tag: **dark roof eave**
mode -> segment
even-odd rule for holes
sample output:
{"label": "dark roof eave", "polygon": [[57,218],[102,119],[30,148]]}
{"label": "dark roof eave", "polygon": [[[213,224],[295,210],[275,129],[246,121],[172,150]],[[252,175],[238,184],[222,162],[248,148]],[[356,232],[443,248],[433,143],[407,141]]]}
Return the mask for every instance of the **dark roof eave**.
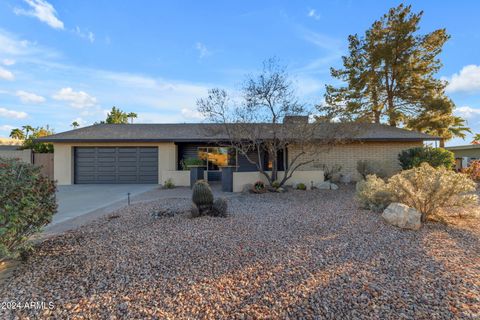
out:
{"label": "dark roof eave", "polygon": [[[42,138],[40,139],[36,139],[37,142],[56,143],[116,143],[114,142],[123,143],[130,143],[167,142],[193,142],[191,141],[200,142],[225,141],[229,139],[206,139],[202,138],[188,139],[119,139],[121,138],[113,139],[73,139],[69,138],[61,139],[60,138],[54,139]],[[438,137],[430,137],[426,138],[420,137],[412,137],[410,138],[363,138],[345,139],[351,141],[359,141],[382,142],[406,142],[410,141],[414,142],[423,141],[438,141],[442,139]],[[318,140],[322,140],[320,137]]]}

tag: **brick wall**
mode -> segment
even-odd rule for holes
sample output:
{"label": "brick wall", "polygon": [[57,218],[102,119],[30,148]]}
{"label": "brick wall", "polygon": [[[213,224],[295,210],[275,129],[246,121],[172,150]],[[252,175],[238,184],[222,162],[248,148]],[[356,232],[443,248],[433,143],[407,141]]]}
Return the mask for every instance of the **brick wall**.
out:
{"label": "brick wall", "polygon": [[[398,154],[403,150],[414,147],[423,145],[423,142],[365,142],[363,143],[356,143],[340,144],[332,147],[316,146],[310,150],[307,154],[301,156],[299,160],[303,161],[314,158],[315,161],[300,168],[299,170],[311,170],[315,168],[320,169],[322,164],[326,164],[329,168],[334,165],[342,165],[342,174],[350,174],[353,180],[358,180],[359,176],[356,167],[358,160],[374,160],[380,162],[385,169],[390,175],[395,173],[400,170],[398,159]],[[302,150],[299,147],[291,146],[288,151],[289,161]]]}

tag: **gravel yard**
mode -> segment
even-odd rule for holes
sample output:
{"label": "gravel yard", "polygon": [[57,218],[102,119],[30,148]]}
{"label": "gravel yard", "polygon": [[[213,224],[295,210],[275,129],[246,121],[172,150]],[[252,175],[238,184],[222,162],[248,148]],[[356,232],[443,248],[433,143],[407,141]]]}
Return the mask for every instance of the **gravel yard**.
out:
{"label": "gravel yard", "polygon": [[229,199],[229,218],[204,217],[191,220],[187,214],[157,218],[151,215],[164,207],[186,211],[190,205],[188,199],[174,198],[139,204],[119,210],[115,214],[72,232],[44,241],[28,261],[17,269],[13,278],[0,286],[1,302],[15,301],[21,303],[33,301],[54,302],[54,310],[0,310],[1,319],[47,316],[58,318],[159,318],[226,318],[251,319],[260,318],[397,319],[408,318],[423,319],[480,318],[480,230],[478,220],[463,221],[464,226],[447,226],[437,223],[429,223],[419,231],[404,231],[385,224],[377,214],[355,208],[353,187],[341,187],[341,190],[291,191],[285,194],[239,195]]}

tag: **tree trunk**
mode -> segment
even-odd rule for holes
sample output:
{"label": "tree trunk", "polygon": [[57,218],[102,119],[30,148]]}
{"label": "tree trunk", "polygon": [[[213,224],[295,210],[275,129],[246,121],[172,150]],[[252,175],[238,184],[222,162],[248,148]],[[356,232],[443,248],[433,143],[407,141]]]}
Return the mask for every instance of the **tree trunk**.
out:
{"label": "tree trunk", "polygon": [[269,161],[271,158],[272,164],[272,174],[271,172],[272,182],[273,182],[277,181],[278,175],[278,171],[277,158],[276,154],[272,155],[273,154],[269,154]]}
{"label": "tree trunk", "polygon": [[393,127],[396,127],[397,125],[396,119],[394,118],[395,108],[393,100],[393,97],[389,93],[387,100],[388,109],[389,125]]}
{"label": "tree trunk", "polygon": [[439,143],[440,147],[440,148],[444,148],[445,146],[445,139],[441,138]]}
{"label": "tree trunk", "polygon": [[374,113],[374,122],[377,124],[381,123],[380,122],[380,118],[381,112],[377,110],[375,110]]}

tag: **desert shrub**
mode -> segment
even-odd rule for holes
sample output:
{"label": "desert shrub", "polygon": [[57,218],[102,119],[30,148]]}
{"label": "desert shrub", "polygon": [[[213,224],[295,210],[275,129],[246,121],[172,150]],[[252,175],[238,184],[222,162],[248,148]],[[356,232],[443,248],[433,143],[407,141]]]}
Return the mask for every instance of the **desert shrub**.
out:
{"label": "desert shrub", "polygon": [[365,180],[359,181],[356,186],[356,193],[355,198],[360,204],[361,208],[368,209],[374,211],[379,212],[386,208],[392,201],[392,194],[384,180],[374,175],[367,175]]}
{"label": "desert shrub", "polygon": [[29,247],[28,238],[50,222],[57,208],[55,193],[56,188],[55,183],[40,174],[40,168],[34,166],[17,160],[5,159],[0,158],[0,260],[7,258],[16,258],[21,252]]}
{"label": "desert shrub", "polygon": [[190,168],[190,166],[200,166],[205,165],[205,161],[197,158],[185,158],[187,159],[183,159],[180,161],[180,165],[182,169],[183,170],[189,170]]}
{"label": "desert shrub", "polygon": [[378,161],[366,160],[361,160],[357,161],[357,167],[356,165],[357,170],[364,180],[365,180],[368,175],[375,175],[378,177],[383,178],[387,177],[387,171],[382,163]]}
{"label": "desert shrub", "polygon": [[296,189],[299,190],[306,190],[306,185],[303,183],[299,183],[296,185]]}
{"label": "desert shrub", "polygon": [[467,168],[462,169],[462,172],[468,175],[470,179],[471,179],[476,182],[480,182],[480,160],[474,160],[473,162],[472,160]]}
{"label": "desert shrub", "polygon": [[321,167],[324,173],[324,180],[327,181],[333,181],[335,176],[339,176],[342,169],[342,166],[340,165],[334,165],[330,166],[330,167],[325,164],[323,164],[319,167]]}
{"label": "desert shrub", "polygon": [[226,198],[222,197],[223,198],[219,198],[214,201],[212,209],[212,214],[213,216],[226,217],[227,215],[228,203]]}
{"label": "desert shrub", "polygon": [[455,162],[455,158],[452,152],[442,148],[422,147],[418,147],[405,150],[400,153],[398,157],[400,164],[403,170],[407,170],[415,167],[419,167],[423,163],[427,163],[434,168],[438,167],[443,166],[448,169],[454,168]]}
{"label": "desert shrub", "polygon": [[477,195],[473,194],[476,188],[476,184],[466,175],[462,173],[458,173],[442,167],[435,168],[427,163],[423,163],[418,167],[403,171],[395,175],[389,179],[388,186],[394,196],[396,201],[417,209],[422,215],[422,222],[434,216],[439,217],[440,209],[445,209],[457,207],[463,207],[477,203]]}
{"label": "desert shrub", "polygon": [[198,180],[194,185],[192,195],[192,201],[197,207],[199,211],[199,215],[209,214],[212,208],[214,199],[212,191],[208,183],[203,180]]}
{"label": "desert shrub", "polygon": [[168,189],[170,189],[175,188],[175,184],[173,182],[171,178],[167,179],[164,183],[163,188]]}
{"label": "desert shrub", "polygon": [[192,204],[191,211],[191,215],[194,219],[195,218],[200,216],[200,212],[198,208],[195,204]]}
{"label": "desert shrub", "polygon": [[266,192],[266,188],[264,182],[260,181],[258,181],[254,183],[253,187],[252,192],[257,193],[262,193]]}

